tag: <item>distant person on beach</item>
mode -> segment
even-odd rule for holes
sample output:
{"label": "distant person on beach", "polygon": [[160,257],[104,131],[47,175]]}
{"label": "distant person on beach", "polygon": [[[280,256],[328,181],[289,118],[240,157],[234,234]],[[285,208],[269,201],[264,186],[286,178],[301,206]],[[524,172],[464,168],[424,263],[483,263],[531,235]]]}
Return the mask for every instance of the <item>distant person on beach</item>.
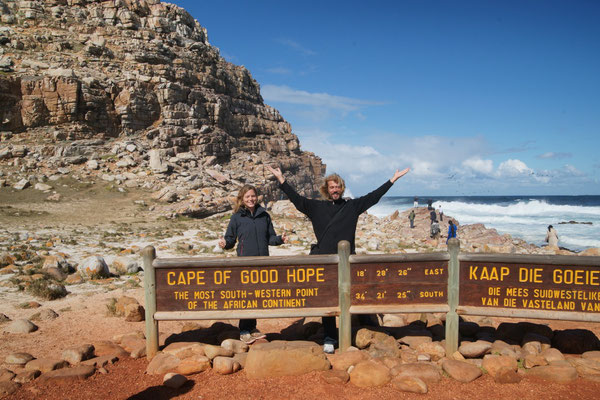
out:
{"label": "distant person on beach", "polygon": [[448,231],[448,236],[446,242],[447,245],[449,239],[457,237],[457,227],[450,218],[449,222]]}
{"label": "distant person on beach", "polygon": [[[238,241],[237,250],[237,256],[269,256],[268,245],[276,246],[287,242],[286,234],[279,236],[275,233],[270,215],[266,211],[258,202],[258,191],[254,186],[245,185],[239,190],[234,207],[234,213],[231,218],[224,237],[219,240],[219,246],[224,249],[231,249]],[[239,323],[240,339],[248,344],[265,337],[256,328],[257,323],[256,319],[241,319]]]}
{"label": "distant person on beach", "polygon": [[548,246],[554,246],[558,247],[558,240],[559,240],[557,232],[553,227],[554,226],[550,225],[549,224],[545,240],[548,244]]}
{"label": "distant person on beach", "polygon": [[431,223],[430,228],[430,236],[432,239],[439,240],[440,234],[441,232],[439,224],[437,220],[433,220]]}
{"label": "distant person on beach", "polygon": [[431,209],[430,214],[430,220],[432,224],[435,221],[437,221],[437,217],[435,209]]}
{"label": "distant person on beach", "polygon": [[440,222],[444,221],[443,220],[443,212],[440,204],[438,207],[438,210],[440,218]]}
{"label": "distant person on beach", "polygon": [[408,218],[410,222],[410,228],[414,228],[414,224],[415,214],[414,210],[411,210],[408,216]]}
{"label": "distant person on beach", "polygon": [[428,206],[428,210],[431,210],[433,208],[432,205],[432,201],[433,203],[432,199],[428,199],[427,202]]}
{"label": "distant person on beach", "polygon": [[418,207],[418,197],[414,197],[413,207],[416,208]]}
{"label": "distant person on beach", "polygon": [[[346,240],[350,242],[351,253],[355,255],[355,238],[357,222],[360,215],[378,202],[397,180],[409,172],[409,168],[399,171],[397,170],[391,178],[378,188],[364,196],[354,199],[344,199],[345,181],[337,174],[328,175],[319,190],[324,200],[309,199],[298,194],[287,182],[280,168],[267,167],[279,182],[281,190],[286,194],[297,210],[308,216],[311,221],[317,242],[311,246],[310,254],[337,254],[339,241]],[[322,317],[324,332],[324,352],[333,354],[337,336],[336,322],[335,317]],[[359,320],[361,324],[370,324],[370,319],[359,314]]]}

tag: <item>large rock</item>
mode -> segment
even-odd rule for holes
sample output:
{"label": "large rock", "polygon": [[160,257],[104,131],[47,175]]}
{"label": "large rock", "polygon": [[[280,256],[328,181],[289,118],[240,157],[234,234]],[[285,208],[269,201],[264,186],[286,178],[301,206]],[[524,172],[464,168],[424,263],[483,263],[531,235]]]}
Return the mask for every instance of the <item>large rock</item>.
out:
{"label": "large rock", "polygon": [[329,360],[333,369],[338,370],[347,371],[350,367],[355,365],[360,362],[369,359],[370,357],[367,352],[361,351],[345,351],[340,353],[332,354],[328,354],[327,357]]}
{"label": "large rock", "polygon": [[411,377],[418,378],[426,383],[431,384],[439,382],[442,378],[441,372],[439,367],[432,364],[426,363],[410,363],[406,364],[402,364],[396,367],[391,370],[392,375],[396,377]]}
{"label": "large rock", "polygon": [[94,366],[84,365],[80,365],[75,367],[69,368],[65,368],[51,371],[44,373],[38,378],[40,382],[55,381],[85,380],[89,377],[94,374],[95,370]]}
{"label": "large rock", "polygon": [[469,358],[477,358],[481,357],[489,352],[492,346],[492,344],[486,341],[479,340],[475,342],[462,342],[458,349],[458,350],[464,357]]}
{"label": "large rock", "polygon": [[178,367],[182,360],[170,354],[159,353],[151,360],[146,369],[146,373],[152,375],[156,375],[163,374],[169,372],[175,371]]}
{"label": "large rock", "polygon": [[65,368],[69,366],[68,362],[64,360],[52,359],[40,358],[42,359],[35,359],[28,362],[25,366],[25,370],[39,370],[43,373]]}
{"label": "large rock", "polygon": [[6,357],[4,361],[6,364],[18,366],[23,366],[29,362],[30,361],[34,359],[33,355],[32,355],[28,353],[20,352],[16,352],[18,353],[12,353],[7,356]]}
{"label": "large rock", "polygon": [[8,324],[4,330],[9,333],[30,333],[35,331],[39,328],[30,321],[26,319],[20,319],[12,322]]}
{"label": "large rock", "polygon": [[428,392],[428,388],[426,383],[422,380],[416,377],[397,376],[392,379],[393,386],[402,391],[407,392],[415,393],[424,394]]}
{"label": "large rock", "polygon": [[63,350],[62,355],[62,359],[66,361],[72,365],[78,364],[93,357],[94,355],[94,346],[90,344],[85,344],[83,345]]}
{"label": "large rock", "polygon": [[182,360],[178,365],[176,369],[177,372],[183,375],[190,375],[202,372],[211,368],[211,362],[209,358],[205,356],[201,355],[194,355],[189,357]]}
{"label": "large rock", "polygon": [[464,383],[468,383],[476,379],[482,375],[482,372],[480,368],[472,364],[466,362],[448,359],[443,361],[442,366],[443,370],[452,378],[459,381]]}
{"label": "large rock", "polygon": [[359,387],[371,387],[382,386],[388,383],[391,379],[391,374],[389,369],[381,363],[372,360],[369,360],[358,363],[350,372],[350,382]]}
{"label": "large rock", "polygon": [[555,382],[564,383],[572,381],[576,379],[578,375],[577,371],[574,367],[570,366],[560,365],[549,365],[547,366],[540,366],[532,368],[528,370],[528,375],[542,379]]}
{"label": "large rock", "polygon": [[299,375],[314,371],[328,370],[331,366],[320,346],[312,342],[300,341],[289,342],[285,341],[274,341],[266,343],[257,343],[250,348],[246,361],[245,370],[247,375],[251,378],[263,378],[277,376],[292,376]]}
{"label": "large rock", "polygon": [[109,269],[103,257],[96,255],[89,257],[82,261],[82,262],[77,268],[80,273],[87,277],[105,277],[109,275]]}
{"label": "large rock", "polygon": [[482,367],[487,371],[489,375],[495,378],[499,375],[505,370],[509,370],[516,371],[518,367],[518,363],[516,358],[510,356],[494,355],[485,355],[483,359]]}

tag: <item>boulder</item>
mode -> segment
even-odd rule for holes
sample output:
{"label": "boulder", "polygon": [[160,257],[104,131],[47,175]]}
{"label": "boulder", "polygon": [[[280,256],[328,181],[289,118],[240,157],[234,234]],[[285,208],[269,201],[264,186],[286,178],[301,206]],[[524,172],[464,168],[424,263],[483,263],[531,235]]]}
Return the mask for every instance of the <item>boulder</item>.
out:
{"label": "boulder", "polygon": [[65,368],[51,371],[44,373],[38,378],[40,382],[57,381],[84,380],[94,374],[95,370],[94,366],[84,365],[80,365],[75,367],[69,368]]}
{"label": "boulder", "polygon": [[344,384],[348,382],[350,378],[348,373],[343,370],[339,370],[333,369],[325,371],[321,374],[321,380],[326,383],[331,384]]}
{"label": "boulder", "polygon": [[69,364],[74,365],[91,358],[94,356],[94,346],[90,344],[85,344],[80,346],[63,350],[62,355],[62,359],[68,362]]}
{"label": "boulder", "polygon": [[283,341],[275,341],[266,343],[257,343],[250,348],[246,361],[245,370],[248,377],[253,378],[261,378],[277,376],[292,376],[301,375],[313,371],[328,370],[331,366],[320,346],[313,342],[301,341],[295,341],[291,342]]}
{"label": "boulder", "polygon": [[572,381],[577,379],[578,375],[577,371],[574,367],[570,366],[560,365],[548,365],[546,366],[540,366],[532,368],[528,370],[528,375],[534,377],[554,382],[564,383]]}
{"label": "boulder", "polygon": [[26,319],[20,319],[12,322],[8,324],[4,330],[9,333],[30,333],[35,331],[39,328],[30,321]]}
{"label": "boulder", "polygon": [[347,371],[349,367],[353,366],[362,361],[369,359],[370,357],[366,352],[360,351],[347,351],[334,354],[328,354],[327,357],[330,362],[333,369],[336,370]]}
{"label": "boulder", "polygon": [[218,373],[222,375],[227,375],[236,372],[241,369],[241,365],[232,357],[226,357],[218,356],[213,359],[213,370]]}
{"label": "boulder", "polygon": [[186,375],[190,375],[202,372],[211,368],[211,363],[209,358],[203,355],[194,355],[189,357],[182,360],[177,367],[176,371],[181,374]]}
{"label": "boulder", "polygon": [[497,375],[498,375],[505,369],[516,371],[518,367],[518,363],[516,358],[510,356],[494,355],[489,354],[484,356],[482,363],[482,366],[488,373],[491,376],[495,379]]}
{"label": "boulder", "polygon": [[468,383],[476,379],[482,375],[482,372],[480,368],[472,364],[462,361],[452,360],[448,359],[443,361],[442,366],[443,370],[452,378],[459,381],[464,383]]}
{"label": "boulder", "polygon": [[7,356],[6,357],[4,362],[9,365],[22,366],[26,364],[30,361],[34,359],[34,358],[31,354],[22,352],[18,352],[16,353],[12,353]]}
{"label": "boulder", "polygon": [[159,352],[155,357],[151,360],[146,369],[146,373],[152,375],[158,375],[173,371],[177,369],[181,361],[180,359],[172,355]]}
{"label": "boulder", "polygon": [[389,369],[381,363],[371,360],[359,362],[350,372],[350,382],[359,387],[373,387],[382,386],[391,381],[391,374]]}
{"label": "boulder", "polygon": [[441,372],[439,367],[430,363],[410,363],[406,364],[402,364],[396,367],[391,370],[391,374],[395,377],[413,377],[418,378],[424,382],[429,384],[433,384],[439,382],[442,378]]}
{"label": "boulder", "polygon": [[485,354],[489,353],[492,346],[490,342],[480,340],[473,342],[462,342],[458,349],[458,350],[464,357],[469,358],[477,358],[481,357]]}
{"label": "boulder", "polygon": [[83,276],[88,277],[106,277],[110,275],[109,269],[103,257],[96,255],[85,258],[77,268],[77,269]]}
{"label": "boulder", "polygon": [[416,377],[406,376],[397,376],[392,379],[392,385],[396,388],[404,392],[416,393],[423,394],[427,394],[428,390],[427,384],[422,380]]}
{"label": "boulder", "polygon": [[25,370],[39,370],[43,373],[65,368],[69,366],[68,362],[64,360],[52,359],[47,359],[41,358],[43,359],[35,359],[28,362],[25,366]]}
{"label": "boulder", "polygon": [[163,378],[163,385],[170,388],[174,389],[178,389],[185,384],[188,380],[186,377],[180,374],[174,373],[167,373]]}

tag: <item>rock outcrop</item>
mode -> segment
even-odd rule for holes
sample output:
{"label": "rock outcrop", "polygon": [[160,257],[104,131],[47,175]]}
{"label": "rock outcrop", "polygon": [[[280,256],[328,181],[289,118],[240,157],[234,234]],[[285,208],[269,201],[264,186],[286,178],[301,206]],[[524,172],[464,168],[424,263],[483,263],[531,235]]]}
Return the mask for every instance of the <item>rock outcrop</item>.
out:
{"label": "rock outcrop", "polygon": [[33,186],[55,176],[67,175],[79,180],[106,180],[124,189],[138,187],[154,191],[156,200],[165,203],[156,209],[166,215],[205,216],[231,208],[228,198],[243,183],[262,186],[267,199],[274,198],[275,183],[266,180],[263,163],[276,163],[288,172],[293,185],[306,195],[316,195],[314,181],[323,175],[325,167],[315,154],[301,151],[297,137],[278,111],[263,102],[258,84],[247,69],[224,61],[217,49],[209,44],[206,30],[182,8],[155,0],[66,0],[26,1],[0,0],[0,164],[6,178],[3,183],[11,186],[24,179]]}

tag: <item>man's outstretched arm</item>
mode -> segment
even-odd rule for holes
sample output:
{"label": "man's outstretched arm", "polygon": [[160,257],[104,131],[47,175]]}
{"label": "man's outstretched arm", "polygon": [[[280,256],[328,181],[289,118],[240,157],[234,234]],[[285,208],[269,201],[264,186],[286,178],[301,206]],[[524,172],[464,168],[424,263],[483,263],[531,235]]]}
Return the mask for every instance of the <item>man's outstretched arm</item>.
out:
{"label": "man's outstretched arm", "polygon": [[409,172],[411,168],[407,168],[401,171],[397,170],[392,177],[381,186],[368,194],[357,199],[356,200],[360,203],[359,208],[359,212],[361,213],[365,211],[377,203],[381,198],[391,187],[397,180]]}
{"label": "man's outstretched arm", "polygon": [[310,203],[315,200],[308,199],[300,195],[286,182],[282,172],[280,168],[273,168],[269,165],[266,166],[279,182],[282,190],[285,193],[296,208],[299,211],[310,217]]}

